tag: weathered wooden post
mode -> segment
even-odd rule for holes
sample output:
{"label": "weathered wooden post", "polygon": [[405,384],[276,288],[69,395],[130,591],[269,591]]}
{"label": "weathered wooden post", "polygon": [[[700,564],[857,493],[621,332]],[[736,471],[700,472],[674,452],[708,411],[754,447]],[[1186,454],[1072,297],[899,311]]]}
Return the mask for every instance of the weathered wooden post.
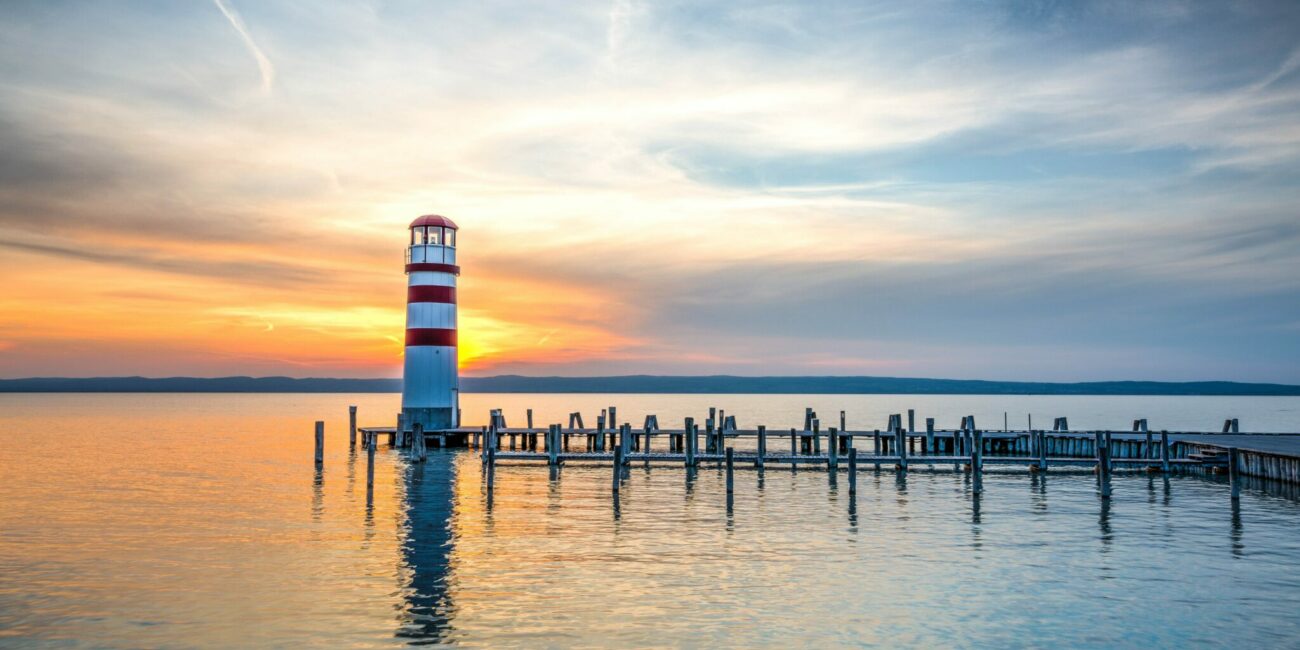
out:
{"label": "weathered wooden post", "polygon": [[688,439],[694,426],[694,421],[693,417],[686,417],[685,420],[684,430],[678,445],[678,451],[682,453],[686,453],[686,448],[688,444]]}
{"label": "weathered wooden post", "polygon": [[798,454],[797,443],[799,436],[796,435],[796,429],[791,427],[790,432],[790,452],[792,457]]}
{"label": "weathered wooden post", "polygon": [[695,455],[695,449],[697,442],[697,435],[698,427],[694,425],[692,418],[687,418],[686,425],[686,430],[684,439],[685,455],[685,466],[692,469],[696,464]]}
{"label": "weathered wooden post", "polygon": [[812,443],[813,447],[812,452],[815,455],[820,455],[821,451],[820,434],[820,423],[818,418],[814,418],[812,422],[813,427],[812,432]]}
{"label": "weathered wooden post", "polygon": [[976,429],[973,433],[973,442],[971,449],[972,487],[974,494],[982,494],[982,470],[983,448],[983,433]]}
{"label": "weathered wooden post", "polygon": [[1047,446],[1045,443],[1045,432],[1040,431],[1038,434],[1037,451],[1038,449],[1038,467],[1039,471],[1045,471],[1048,469],[1047,450]]}
{"label": "weathered wooden post", "polygon": [[404,448],[407,444],[405,436],[405,419],[403,413],[398,413],[396,416],[396,421],[395,430],[393,438],[394,445],[400,448]]}
{"label": "weathered wooden post", "polygon": [[417,422],[412,425],[412,445],[414,460],[417,462],[424,462],[427,458],[427,454],[426,443],[422,423]]}
{"label": "weathered wooden post", "polygon": [[620,489],[623,456],[621,445],[615,445],[613,451],[613,463],[612,490],[616,495]]}
{"label": "weathered wooden post", "polygon": [[529,408],[526,411],[526,421],[527,427],[530,431],[534,428],[533,415],[533,409]]}
{"label": "weathered wooden post", "polygon": [[376,446],[376,438],[373,436],[368,436],[366,441],[367,459],[367,487],[372,489],[374,482],[374,469]]}
{"label": "weathered wooden post", "polygon": [[1170,468],[1169,458],[1170,452],[1170,448],[1167,430],[1161,430],[1161,468],[1164,473],[1168,473]]}
{"label": "weathered wooden post", "polygon": [[625,465],[630,464],[630,460],[629,456],[635,438],[630,423],[624,423],[620,429],[620,445],[623,449],[622,457]]}
{"label": "weathered wooden post", "polygon": [[[495,444],[490,444],[487,450],[486,475],[487,487],[490,493],[494,487],[495,459],[497,451]],[[490,437],[493,438],[493,443],[495,443],[496,434],[490,431]]]}
{"label": "weathered wooden post", "polygon": [[856,494],[857,476],[857,449],[851,446],[848,451],[849,493],[852,496]]}
{"label": "weathered wooden post", "polygon": [[935,422],[934,417],[926,418],[926,454],[936,454],[934,434],[934,426]]}
{"label": "weathered wooden post", "polygon": [[1228,470],[1230,486],[1230,497],[1233,502],[1240,500],[1240,488],[1238,474],[1239,473],[1238,466],[1240,459],[1240,453],[1237,447],[1228,447]]}
{"label": "weathered wooden post", "polygon": [[734,451],[732,447],[726,447],[725,452],[726,476],[726,494],[731,495],[734,491]]}
{"label": "weathered wooden post", "polygon": [[356,424],[357,418],[357,406],[353,405],[349,407],[349,449],[354,449],[356,446],[356,440],[357,428]]}
{"label": "weathered wooden post", "polygon": [[913,434],[915,431],[915,413],[914,409],[908,409],[907,411],[908,421],[907,430],[909,434]]}
{"label": "weathered wooden post", "polygon": [[315,463],[318,467],[323,464],[324,439],[324,421],[315,421],[315,452],[314,457]]}
{"label": "weathered wooden post", "polygon": [[545,442],[548,459],[548,465],[553,467],[558,465],[558,456],[560,433],[560,425],[555,424],[548,426],[548,435]]}
{"label": "weathered wooden post", "polygon": [[1096,460],[1095,477],[1095,481],[1100,487],[1102,475],[1102,468],[1101,470],[1102,459],[1103,435],[1101,431],[1093,431],[1094,456]]}
{"label": "weathered wooden post", "polygon": [[837,436],[838,430],[835,426],[828,429],[828,450],[827,461],[828,467],[831,471],[835,471],[838,466],[838,445],[839,441]]}
{"label": "weathered wooden post", "polygon": [[900,470],[906,472],[908,468],[907,434],[901,425],[901,416],[897,428],[895,431],[895,438],[897,449],[897,453],[899,460],[898,466]]}
{"label": "weathered wooden post", "polygon": [[1109,440],[1104,438],[1099,434],[1097,438],[1098,442],[1098,453],[1099,461],[1098,465],[1100,494],[1103,499],[1109,499],[1112,493],[1111,482],[1111,452]]}

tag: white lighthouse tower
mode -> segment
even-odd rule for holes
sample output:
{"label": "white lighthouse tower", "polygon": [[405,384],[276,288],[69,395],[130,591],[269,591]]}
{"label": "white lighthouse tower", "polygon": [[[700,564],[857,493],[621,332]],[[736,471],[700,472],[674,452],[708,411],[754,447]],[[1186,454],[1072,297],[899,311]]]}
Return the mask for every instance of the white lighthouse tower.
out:
{"label": "white lighthouse tower", "polygon": [[403,421],[407,428],[419,422],[426,431],[457,427],[458,389],[456,279],[460,272],[456,262],[456,242],[457,226],[447,217],[426,214],[410,224],[410,244],[406,257],[408,285],[404,375],[402,405]]}

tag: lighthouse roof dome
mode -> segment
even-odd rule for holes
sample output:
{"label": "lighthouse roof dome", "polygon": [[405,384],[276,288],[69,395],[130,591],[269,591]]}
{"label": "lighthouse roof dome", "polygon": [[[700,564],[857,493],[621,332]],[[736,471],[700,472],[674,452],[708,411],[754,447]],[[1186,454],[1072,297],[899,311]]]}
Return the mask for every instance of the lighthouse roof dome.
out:
{"label": "lighthouse roof dome", "polygon": [[453,229],[458,229],[458,227],[453,221],[446,217],[432,214],[419,217],[412,222],[408,228],[413,228],[423,226],[438,226]]}

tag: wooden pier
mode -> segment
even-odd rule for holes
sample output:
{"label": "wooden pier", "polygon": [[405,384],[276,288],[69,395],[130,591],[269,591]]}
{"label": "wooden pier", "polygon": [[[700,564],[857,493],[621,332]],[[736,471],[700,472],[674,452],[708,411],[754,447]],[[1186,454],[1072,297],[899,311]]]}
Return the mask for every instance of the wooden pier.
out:
{"label": "wooden pier", "polygon": [[[712,408],[702,427],[694,418],[685,418],[681,429],[661,429],[656,415],[649,415],[638,430],[626,422],[616,426],[617,407],[609,407],[596,417],[596,427],[585,427],[581,413],[571,413],[567,425],[533,426],[531,409],[527,410],[527,427],[507,427],[502,410],[491,410],[488,425],[431,431],[409,431],[400,426],[360,428],[362,444],[369,448],[385,437],[389,445],[411,449],[413,458],[422,458],[427,447],[477,449],[490,477],[496,463],[537,464],[555,467],[575,462],[623,466],[636,464],[696,467],[709,463],[730,468],[785,466],[856,472],[863,468],[907,471],[916,469],[971,472],[978,492],[985,467],[1022,468],[1033,473],[1067,468],[1096,472],[1100,495],[1109,498],[1111,472],[1117,469],[1155,472],[1192,471],[1228,474],[1236,491],[1238,475],[1300,484],[1300,434],[1241,433],[1236,419],[1227,419],[1219,432],[1151,431],[1146,420],[1135,420],[1129,430],[1082,431],[1069,429],[1068,418],[1056,418],[1051,430],[986,430],[977,427],[973,416],[964,416],[956,429],[939,429],[929,417],[918,430],[914,411],[889,416],[885,429],[847,430],[843,411],[839,413],[839,426],[824,427],[813,409],[805,409],[803,427],[769,430],[762,425],[752,429],[737,429],[735,416]],[[355,407],[350,408],[350,421],[355,427]]]}

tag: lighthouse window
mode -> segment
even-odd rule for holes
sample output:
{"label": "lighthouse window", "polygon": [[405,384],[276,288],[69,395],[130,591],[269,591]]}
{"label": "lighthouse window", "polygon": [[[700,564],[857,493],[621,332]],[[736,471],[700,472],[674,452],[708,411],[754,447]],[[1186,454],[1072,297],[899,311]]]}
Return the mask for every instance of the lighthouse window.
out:
{"label": "lighthouse window", "polygon": [[455,247],[456,234],[456,230],[452,229],[445,229],[445,241],[444,245],[450,247]]}
{"label": "lighthouse window", "polygon": [[423,228],[416,227],[411,229],[411,245],[417,245],[421,243],[422,234]]}
{"label": "lighthouse window", "polygon": [[435,227],[428,227],[428,238],[427,243],[430,245],[440,245],[440,234],[441,228]]}

